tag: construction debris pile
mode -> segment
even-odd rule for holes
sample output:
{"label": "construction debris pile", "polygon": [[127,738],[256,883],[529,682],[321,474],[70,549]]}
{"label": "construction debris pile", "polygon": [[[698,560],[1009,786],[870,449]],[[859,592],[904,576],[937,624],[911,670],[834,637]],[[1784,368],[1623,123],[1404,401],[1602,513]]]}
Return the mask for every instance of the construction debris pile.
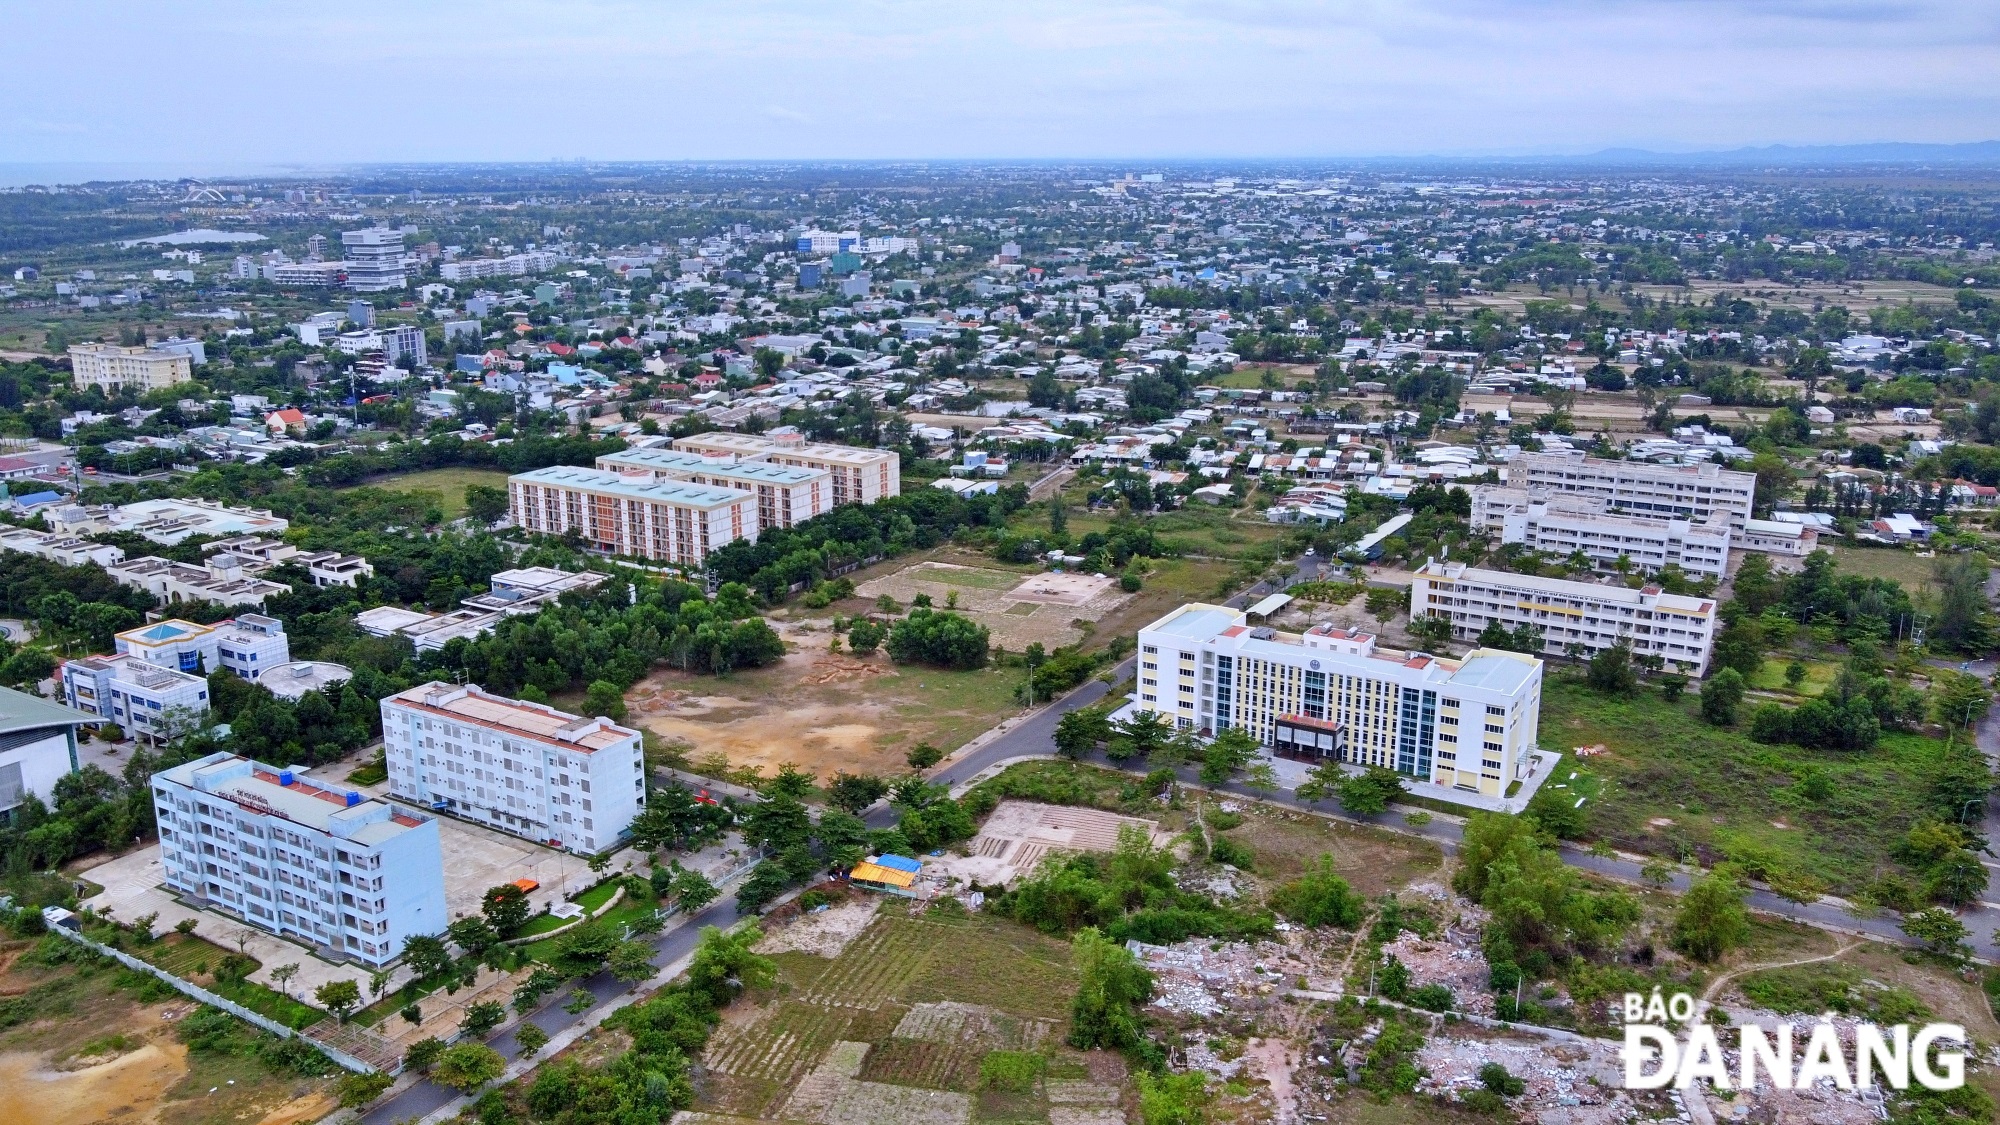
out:
{"label": "construction debris pile", "polygon": [[1454,1010],[1490,1017],[1495,1015],[1494,999],[1489,989],[1489,966],[1474,930],[1470,935],[1448,926],[1442,937],[1430,940],[1407,930],[1381,948],[1386,956],[1392,956],[1409,970],[1411,987],[1440,984],[1450,989],[1454,999]]}
{"label": "construction debris pile", "polygon": [[1227,1010],[1260,1010],[1295,988],[1335,990],[1337,982],[1319,979],[1310,959],[1297,945],[1269,941],[1214,943],[1204,938],[1166,946],[1130,941],[1127,946],[1156,980],[1153,1006],[1177,1014],[1202,1017],[1212,1016]]}
{"label": "construction debris pile", "polygon": [[1524,1118],[1545,1125],[1617,1125],[1658,1114],[1665,1106],[1664,1095],[1646,1095],[1649,1104],[1642,1106],[1625,1090],[1617,1043],[1582,1039],[1481,1038],[1441,1036],[1429,1038],[1417,1055],[1417,1064],[1427,1074],[1418,1084],[1418,1093],[1444,1094],[1456,1098],[1481,1087],[1480,1067],[1497,1062],[1525,1084],[1524,1092],[1509,1105]]}

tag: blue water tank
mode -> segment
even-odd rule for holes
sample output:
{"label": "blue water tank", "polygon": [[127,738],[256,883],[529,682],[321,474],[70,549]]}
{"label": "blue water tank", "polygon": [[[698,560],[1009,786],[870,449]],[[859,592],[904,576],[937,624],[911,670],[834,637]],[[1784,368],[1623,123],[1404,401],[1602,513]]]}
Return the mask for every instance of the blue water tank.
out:
{"label": "blue water tank", "polygon": [[279,773],[279,783],[283,786],[290,786],[294,784],[295,777],[292,771],[288,770],[284,770]]}
{"label": "blue water tank", "polygon": [[347,807],[352,807],[362,802],[362,795],[357,792],[350,791],[345,794],[345,803]]}

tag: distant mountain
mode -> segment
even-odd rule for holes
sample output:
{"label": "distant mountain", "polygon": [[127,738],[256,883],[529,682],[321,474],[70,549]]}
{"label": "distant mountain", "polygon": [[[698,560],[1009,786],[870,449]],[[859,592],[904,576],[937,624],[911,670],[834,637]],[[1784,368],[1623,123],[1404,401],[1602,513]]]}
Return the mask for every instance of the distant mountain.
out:
{"label": "distant mountain", "polygon": [[2000,166],[2000,139],[1956,144],[1903,143],[1899,142],[1811,146],[1777,145],[1688,152],[1666,152],[1616,147],[1582,155],[1522,157],[1516,159],[1519,163],[1677,167],[1867,165],[1959,165]]}

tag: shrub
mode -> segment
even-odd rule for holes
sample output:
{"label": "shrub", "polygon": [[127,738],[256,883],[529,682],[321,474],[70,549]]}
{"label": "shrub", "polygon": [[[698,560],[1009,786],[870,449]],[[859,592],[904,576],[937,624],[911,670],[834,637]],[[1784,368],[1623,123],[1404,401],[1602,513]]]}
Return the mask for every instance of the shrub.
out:
{"label": "shrub", "polygon": [[1432,983],[1408,990],[1406,1002],[1413,1006],[1436,1012],[1450,1011],[1454,1004],[1454,996],[1447,986],[1437,983]]}
{"label": "shrub", "polygon": [[393,1084],[394,1079],[386,1073],[375,1072],[371,1073],[346,1073],[336,1082],[335,1087],[339,1103],[343,1108],[354,1108],[364,1105],[372,1101]]}
{"label": "shrub", "polygon": [[1036,1052],[994,1050],[987,1053],[981,1060],[979,1072],[979,1085],[981,1089],[993,1089],[1011,1093],[1031,1093],[1047,1066],[1044,1056]]}
{"label": "shrub", "polygon": [[1209,858],[1214,862],[1231,866],[1244,871],[1254,870],[1254,855],[1250,849],[1241,843],[1224,836],[1216,836],[1212,842],[1209,851]]}

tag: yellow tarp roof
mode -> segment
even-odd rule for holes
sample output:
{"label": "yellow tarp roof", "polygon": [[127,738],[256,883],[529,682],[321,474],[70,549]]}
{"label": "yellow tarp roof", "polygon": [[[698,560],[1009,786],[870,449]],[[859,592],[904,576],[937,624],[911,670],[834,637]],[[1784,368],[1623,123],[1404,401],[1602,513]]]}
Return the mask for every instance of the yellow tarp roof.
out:
{"label": "yellow tarp roof", "polygon": [[873,863],[864,862],[851,869],[850,878],[855,881],[878,883],[903,888],[912,886],[916,877],[915,873],[886,868]]}

